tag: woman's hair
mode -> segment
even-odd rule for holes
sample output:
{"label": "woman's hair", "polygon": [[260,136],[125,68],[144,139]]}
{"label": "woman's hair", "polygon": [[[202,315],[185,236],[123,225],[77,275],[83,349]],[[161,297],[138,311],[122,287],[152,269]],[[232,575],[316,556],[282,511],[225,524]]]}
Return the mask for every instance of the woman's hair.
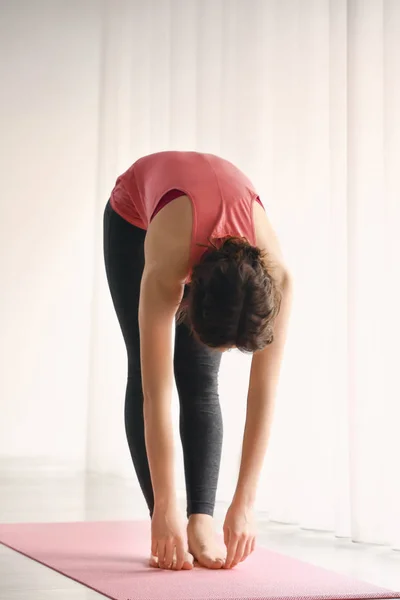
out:
{"label": "woman's hair", "polygon": [[273,278],[265,256],[259,248],[250,245],[246,239],[232,236],[218,241],[212,241],[198,264],[193,267],[192,278],[188,293],[183,300],[177,314],[178,323],[186,322],[196,337],[207,346],[215,348],[224,348],[235,347],[244,352],[254,352],[262,349],[273,341],[273,323],[279,311],[281,299],[281,292],[277,283]]}

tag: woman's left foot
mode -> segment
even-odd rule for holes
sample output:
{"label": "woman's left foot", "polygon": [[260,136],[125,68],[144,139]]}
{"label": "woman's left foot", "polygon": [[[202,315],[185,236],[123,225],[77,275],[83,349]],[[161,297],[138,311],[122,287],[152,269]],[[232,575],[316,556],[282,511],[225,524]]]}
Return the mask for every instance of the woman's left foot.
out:
{"label": "woman's left foot", "polygon": [[213,518],[205,514],[194,514],[189,517],[189,522],[187,528],[189,550],[199,564],[207,568],[214,569],[221,569],[224,565],[226,556],[226,552],[221,547],[216,538]]}

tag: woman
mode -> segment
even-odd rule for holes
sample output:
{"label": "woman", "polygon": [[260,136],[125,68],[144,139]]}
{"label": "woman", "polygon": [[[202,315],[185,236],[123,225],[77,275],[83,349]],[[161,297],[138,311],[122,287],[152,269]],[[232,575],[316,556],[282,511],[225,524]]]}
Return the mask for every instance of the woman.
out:
{"label": "woman", "polygon": [[[151,515],[151,566],[176,570],[192,568],[193,557],[205,568],[233,568],[254,550],[252,511],[257,483],[266,449],[290,306],[291,280],[275,235],[253,185],[246,176],[229,162],[211,154],[170,151],[153,154],[140,159],[118,178],[104,213],[104,249],[107,278],[128,354],[128,376],[125,405],[125,427],[132,460]],[[223,350],[235,347],[253,354],[247,402],[247,413],[240,472],[235,494],[225,520],[224,531],[225,551],[217,544],[213,524],[213,515],[222,447],[222,422],[218,396],[218,371]],[[176,382],[180,403],[180,431],[184,457],[188,521],[186,530],[178,510],[174,489],[173,437],[170,410],[173,376]]]}

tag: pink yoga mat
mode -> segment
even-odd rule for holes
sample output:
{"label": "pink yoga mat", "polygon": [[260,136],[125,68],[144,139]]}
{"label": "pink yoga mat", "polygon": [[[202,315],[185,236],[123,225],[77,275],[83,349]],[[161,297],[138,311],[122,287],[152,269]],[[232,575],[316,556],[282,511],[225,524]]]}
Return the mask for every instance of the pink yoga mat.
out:
{"label": "pink yoga mat", "polygon": [[359,581],[259,547],[249,558],[234,569],[213,571],[196,567],[191,571],[165,571],[148,567],[150,524],[146,522],[97,522],[0,525],[0,542],[13,549],[115,600],[244,600],[325,599],[400,598],[400,594]]}

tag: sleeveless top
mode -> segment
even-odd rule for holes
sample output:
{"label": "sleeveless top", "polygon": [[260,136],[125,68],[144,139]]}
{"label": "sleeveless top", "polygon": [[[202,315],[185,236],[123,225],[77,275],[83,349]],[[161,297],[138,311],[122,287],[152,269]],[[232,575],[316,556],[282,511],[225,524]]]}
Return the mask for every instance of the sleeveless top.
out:
{"label": "sleeveless top", "polygon": [[124,173],[117,180],[110,199],[111,206],[120,216],[132,224],[146,230],[157,212],[170,201],[179,195],[188,195],[192,204],[193,218],[190,257],[190,266],[198,263],[211,239],[219,239],[229,235],[245,237],[251,245],[256,245],[253,217],[253,201],[257,200],[261,204],[259,197],[251,181],[236,167],[230,162],[215,155],[197,152],[167,151],[149,155],[139,159]]}

